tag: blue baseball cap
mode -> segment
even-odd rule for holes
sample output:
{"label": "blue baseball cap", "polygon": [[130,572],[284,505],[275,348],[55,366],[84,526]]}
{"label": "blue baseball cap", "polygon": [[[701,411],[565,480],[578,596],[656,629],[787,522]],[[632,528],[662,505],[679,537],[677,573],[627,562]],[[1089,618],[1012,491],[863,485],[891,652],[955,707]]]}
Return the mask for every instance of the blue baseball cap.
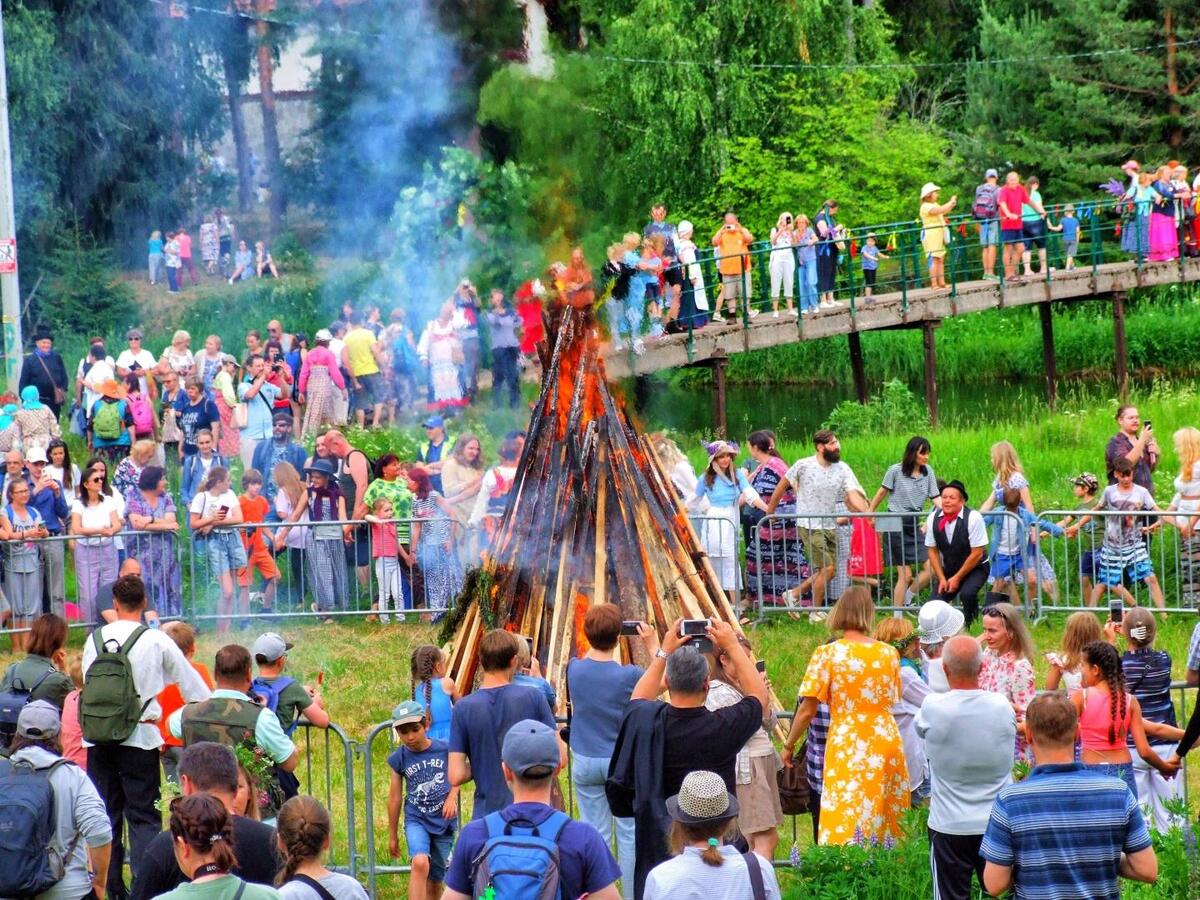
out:
{"label": "blue baseball cap", "polygon": [[517,775],[530,778],[545,778],[558,768],[560,761],[558,737],[554,729],[537,720],[527,719],[518,722],[510,728],[503,740],[501,757],[504,763]]}
{"label": "blue baseball cap", "polygon": [[444,427],[444,419],[440,416],[436,415],[428,418],[422,423],[422,427],[428,429]]}

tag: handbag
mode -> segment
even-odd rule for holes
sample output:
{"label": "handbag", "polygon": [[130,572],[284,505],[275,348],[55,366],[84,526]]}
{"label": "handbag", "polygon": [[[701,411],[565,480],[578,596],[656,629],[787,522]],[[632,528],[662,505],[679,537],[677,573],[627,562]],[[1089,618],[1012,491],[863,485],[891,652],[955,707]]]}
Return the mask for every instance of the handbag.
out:
{"label": "handbag", "polygon": [[793,756],[793,764],[790,768],[785,766],[777,771],[776,777],[782,811],[786,815],[796,815],[811,812],[811,802],[812,792],[805,764],[807,753],[807,738],[801,744],[799,749]]}
{"label": "handbag", "polygon": [[249,423],[248,405],[245,402],[241,402],[232,407],[231,414],[231,426],[239,430],[247,428]]}
{"label": "handbag", "polygon": [[49,370],[41,356],[34,354],[38,360],[53,387],[53,395],[55,406],[61,406],[66,398],[65,390],[54,382],[53,378]]}

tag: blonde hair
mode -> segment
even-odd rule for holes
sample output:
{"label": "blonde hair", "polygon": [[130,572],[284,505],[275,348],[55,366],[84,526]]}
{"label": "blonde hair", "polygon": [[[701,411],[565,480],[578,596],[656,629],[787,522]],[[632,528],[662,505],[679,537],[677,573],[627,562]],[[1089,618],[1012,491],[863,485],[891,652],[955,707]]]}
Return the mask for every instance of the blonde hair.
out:
{"label": "blonde hair", "polygon": [[991,466],[1001,486],[1006,486],[1014,474],[1022,474],[1023,470],[1018,456],[1012,444],[1007,441],[1000,441],[992,444],[990,458]]}
{"label": "blonde hair", "polygon": [[847,630],[856,630],[866,634],[871,634],[875,617],[875,610],[870,591],[865,586],[852,586],[843,592],[830,614],[826,624],[830,632],[843,632]]}
{"label": "blonde hair", "polygon": [[872,636],[877,641],[893,646],[902,657],[914,655],[919,645],[916,639],[914,626],[908,618],[889,616],[878,623]]}
{"label": "blonde hair", "polygon": [[146,439],[142,439],[134,442],[129,451],[129,456],[134,459],[135,463],[144,467],[150,462],[154,455],[158,445],[152,440]]}
{"label": "blonde hair", "polygon": [[1082,652],[1085,645],[1093,641],[1104,640],[1103,631],[1095,614],[1089,611],[1081,611],[1072,614],[1067,618],[1061,644],[1063,669],[1073,671],[1078,669],[1083,659]]}
{"label": "blonde hair", "polygon": [[387,496],[378,496],[375,500],[372,506],[372,512],[377,515],[384,505],[392,507],[392,502]]}
{"label": "blonde hair", "polygon": [[82,667],[82,654],[72,654],[68,666],[68,673],[75,686],[76,690],[81,690],[84,682]]}
{"label": "blonde hair", "polygon": [[641,242],[641,236],[635,232],[628,232],[623,236],[622,241],[623,246],[629,250],[633,250],[637,248]]}
{"label": "blonde hair", "polygon": [[272,471],[273,478],[279,490],[286,494],[294,507],[302,499],[305,488],[298,472],[292,464],[285,461],[276,464]]}
{"label": "blonde hair", "polygon": [[672,469],[680,462],[687,462],[687,459],[674,440],[669,437],[664,433],[659,432],[651,435],[651,442],[663,465],[668,471]]}
{"label": "blonde hair", "polygon": [[1200,461],[1200,431],[1194,427],[1188,426],[1175,431],[1173,435],[1174,447],[1180,461],[1180,478],[1184,481],[1191,481],[1195,464]]}

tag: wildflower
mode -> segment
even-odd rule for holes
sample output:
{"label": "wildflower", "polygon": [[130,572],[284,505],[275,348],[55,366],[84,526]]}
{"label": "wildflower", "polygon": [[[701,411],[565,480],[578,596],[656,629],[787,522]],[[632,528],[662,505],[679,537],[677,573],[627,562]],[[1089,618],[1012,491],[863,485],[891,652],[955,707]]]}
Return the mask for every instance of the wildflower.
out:
{"label": "wildflower", "polygon": [[789,862],[792,867],[798,869],[801,867],[801,855],[797,842],[792,843],[789,853]]}

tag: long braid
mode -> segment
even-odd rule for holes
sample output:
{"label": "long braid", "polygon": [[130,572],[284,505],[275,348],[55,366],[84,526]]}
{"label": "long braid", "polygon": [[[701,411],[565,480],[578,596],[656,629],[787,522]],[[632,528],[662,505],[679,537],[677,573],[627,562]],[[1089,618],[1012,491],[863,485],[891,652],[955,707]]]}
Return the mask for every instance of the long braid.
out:
{"label": "long braid", "polygon": [[432,726],[433,716],[431,705],[432,697],[432,677],[441,658],[441,650],[434,645],[420,645],[413,652],[411,661],[412,681],[412,696],[416,698],[418,683],[423,683],[426,713],[428,717],[428,724]]}
{"label": "long braid", "polygon": [[1083,647],[1084,656],[1088,663],[1097,667],[1108,687],[1110,694],[1109,742],[1114,744],[1117,739],[1116,725],[1125,720],[1127,703],[1125,692],[1125,681],[1119,656],[1113,646],[1104,641],[1092,641]]}
{"label": "long braid", "polygon": [[331,826],[329,814],[317,800],[308,796],[298,796],[288,800],[280,810],[277,820],[277,833],[283,846],[285,858],[284,866],[276,878],[276,886],[282,885],[292,880],[300,866],[311,860],[319,860],[326,840],[330,834]]}

